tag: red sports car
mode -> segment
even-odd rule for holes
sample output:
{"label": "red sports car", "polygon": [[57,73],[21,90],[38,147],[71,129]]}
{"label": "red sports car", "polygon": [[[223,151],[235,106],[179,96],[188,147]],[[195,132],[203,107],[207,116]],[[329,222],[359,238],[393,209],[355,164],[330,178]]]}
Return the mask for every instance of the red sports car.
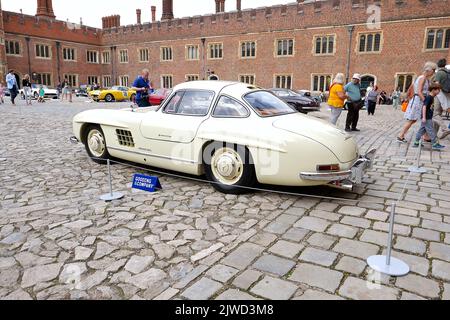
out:
{"label": "red sports car", "polygon": [[162,102],[170,95],[171,91],[172,90],[166,89],[157,89],[155,92],[149,95],[149,102],[151,106],[156,106],[161,105]]}

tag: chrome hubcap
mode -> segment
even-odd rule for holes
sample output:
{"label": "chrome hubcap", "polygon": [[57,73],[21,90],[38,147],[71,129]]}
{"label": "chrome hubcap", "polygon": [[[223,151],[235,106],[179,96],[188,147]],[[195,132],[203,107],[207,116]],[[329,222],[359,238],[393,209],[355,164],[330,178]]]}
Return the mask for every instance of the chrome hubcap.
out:
{"label": "chrome hubcap", "polygon": [[101,157],[103,154],[106,148],[106,146],[104,138],[101,132],[95,129],[89,132],[88,138],[87,140],[89,148],[93,156],[97,157]]}
{"label": "chrome hubcap", "polygon": [[237,183],[241,178],[243,174],[243,162],[239,154],[235,150],[228,148],[223,148],[216,151],[213,156],[211,163],[212,171],[215,177],[220,183],[228,185],[232,185]]}

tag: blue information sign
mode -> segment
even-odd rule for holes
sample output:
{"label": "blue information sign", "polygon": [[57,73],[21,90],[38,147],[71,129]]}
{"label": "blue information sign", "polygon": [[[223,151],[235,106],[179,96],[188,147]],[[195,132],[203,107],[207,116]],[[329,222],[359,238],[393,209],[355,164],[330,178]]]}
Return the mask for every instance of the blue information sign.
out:
{"label": "blue information sign", "polygon": [[147,176],[140,174],[135,174],[133,180],[132,188],[134,189],[138,189],[144,191],[150,192],[154,192],[162,189],[160,182],[158,177],[148,176]]}

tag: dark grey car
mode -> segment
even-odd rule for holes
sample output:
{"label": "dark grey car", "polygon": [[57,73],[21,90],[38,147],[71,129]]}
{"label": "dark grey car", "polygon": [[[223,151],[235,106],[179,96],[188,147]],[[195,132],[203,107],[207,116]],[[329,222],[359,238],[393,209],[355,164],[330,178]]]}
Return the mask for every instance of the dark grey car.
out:
{"label": "dark grey car", "polygon": [[278,97],[293,107],[298,111],[305,114],[309,112],[320,111],[320,103],[312,98],[303,96],[300,94],[288,89],[273,88],[269,90]]}

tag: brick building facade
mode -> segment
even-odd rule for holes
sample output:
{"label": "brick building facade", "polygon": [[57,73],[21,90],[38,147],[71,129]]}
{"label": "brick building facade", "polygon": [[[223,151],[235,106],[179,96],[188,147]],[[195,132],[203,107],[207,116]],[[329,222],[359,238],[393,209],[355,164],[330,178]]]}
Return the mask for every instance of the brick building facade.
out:
{"label": "brick building facade", "polygon": [[[236,11],[225,12],[225,0],[216,0],[216,14],[173,19],[173,0],[163,0],[162,21],[156,21],[154,7],[149,8],[152,12],[152,22],[140,22],[141,11],[137,10],[137,24],[121,27],[119,15],[102,18],[103,28],[99,29],[55,20],[51,0],[38,0],[37,16],[32,16],[0,10],[0,72],[2,79],[7,69],[14,69],[18,76],[34,73],[38,82],[54,86],[66,75],[76,85],[94,82],[107,86],[116,84],[129,85],[143,67],[150,68],[155,86],[171,87],[186,80],[205,79],[213,74],[221,79],[248,82],[264,87],[291,87],[295,89],[326,90],[331,77],[340,71],[348,75],[357,72],[363,74],[365,83],[375,81],[383,90],[390,91],[396,86],[406,90],[410,82],[419,74],[424,62],[447,58],[450,62],[450,7],[447,0],[338,0],[308,1],[255,9],[241,10],[241,0],[236,0]],[[367,24],[374,9],[374,5],[379,6],[381,15],[379,29]]]}

